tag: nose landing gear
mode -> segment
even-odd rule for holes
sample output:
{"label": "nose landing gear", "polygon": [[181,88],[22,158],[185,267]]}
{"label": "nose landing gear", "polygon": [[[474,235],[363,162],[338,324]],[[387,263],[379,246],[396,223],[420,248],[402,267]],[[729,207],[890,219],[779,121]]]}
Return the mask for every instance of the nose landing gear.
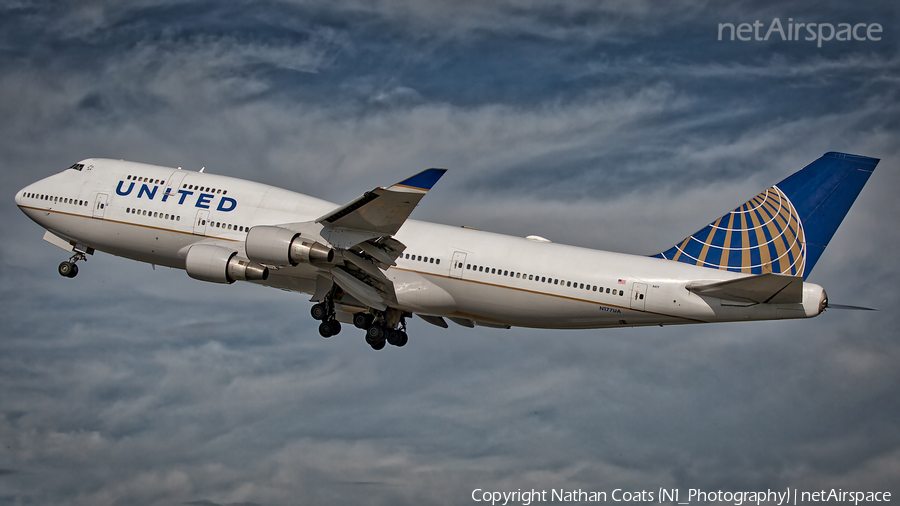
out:
{"label": "nose landing gear", "polygon": [[78,273],[78,269],[76,262],[80,260],[87,261],[86,256],[82,253],[78,252],[72,256],[69,260],[61,263],[58,268],[59,275],[69,278],[74,278]]}

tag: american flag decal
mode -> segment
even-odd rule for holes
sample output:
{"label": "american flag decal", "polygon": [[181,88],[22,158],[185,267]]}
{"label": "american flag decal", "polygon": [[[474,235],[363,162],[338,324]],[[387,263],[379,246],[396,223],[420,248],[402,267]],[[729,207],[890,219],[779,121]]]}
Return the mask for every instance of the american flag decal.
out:
{"label": "american flag decal", "polygon": [[618,279],[618,284],[622,284],[622,285],[626,284],[626,281],[622,279]]}

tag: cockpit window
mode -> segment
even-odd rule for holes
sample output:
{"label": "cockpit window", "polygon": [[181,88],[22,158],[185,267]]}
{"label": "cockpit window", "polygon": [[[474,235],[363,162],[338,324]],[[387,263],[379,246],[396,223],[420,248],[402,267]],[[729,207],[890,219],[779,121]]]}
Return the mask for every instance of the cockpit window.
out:
{"label": "cockpit window", "polygon": [[82,171],[84,164],[83,164],[75,163],[77,164],[73,164],[69,169],[74,169],[78,171]]}

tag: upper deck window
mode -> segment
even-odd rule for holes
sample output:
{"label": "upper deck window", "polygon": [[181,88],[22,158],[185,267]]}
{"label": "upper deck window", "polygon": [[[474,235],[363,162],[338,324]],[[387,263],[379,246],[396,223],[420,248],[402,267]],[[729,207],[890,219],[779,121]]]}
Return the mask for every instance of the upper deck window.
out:
{"label": "upper deck window", "polygon": [[77,164],[73,164],[69,169],[74,169],[78,171],[82,171],[83,167],[84,169],[84,164],[76,163]]}

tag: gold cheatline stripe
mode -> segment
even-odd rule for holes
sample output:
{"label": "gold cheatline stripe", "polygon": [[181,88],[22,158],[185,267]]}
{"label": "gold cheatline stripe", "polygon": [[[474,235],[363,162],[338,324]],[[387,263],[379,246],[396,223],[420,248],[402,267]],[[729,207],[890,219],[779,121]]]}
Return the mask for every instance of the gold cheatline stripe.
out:
{"label": "gold cheatline stripe", "polygon": [[447,275],[437,274],[398,267],[391,267],[388,269],[393,269],[452,280],[471,283],[524,292],[539,295],[559,298],[619,309],[650,314],[680,319],[702,323],[708,322],[691,318],[648,311],[641,311],[627,307],[590,300],[555,294],[508,286],[474,280],[458,278],[454,278]]}
{"label": "gold cheatline stripe", "polygon": [[[595,305],[600,305],[632,311],[638,311],[627,307],[571,297],[500,285],[478,281],[458,278],[408,269],[397,267],[389,267],[393,269],[460,281],[513,290],[583,302]],[[196,235],[191,233],[125,222],[104,219],[103,221],[152,229],[178,233],[186,235]],[[43,212],[49,212],[90,219],[95,219],[91,216],[88,216],[47,209],[43,209],[26,206],[19,206],[17,207],[30,209]],[[707,323],[706,321],[673,315],[648,311],[640,311],[640,312],[701,323]],[[220,238],[216,237],[216,239],[235,242],[240,241],[233,239]],[[208,236],[197,236],[200,237],[210,237]]]}
{"label": "gold cheatline stripe", "polygon": [[49,209],[45,209],[28,206],[17,206],[21,208],[30,209],[38,211],[89,219],[95,219],[106,222],[133,226],[143,228],[199,237],[207,237],[230,242],[241,242],[237,239],[232,239],[215,236],[193,234],[193,232],[187,232],[171,229],[133,223],[105,218],[95,218],[91,215],[84,215]]}

